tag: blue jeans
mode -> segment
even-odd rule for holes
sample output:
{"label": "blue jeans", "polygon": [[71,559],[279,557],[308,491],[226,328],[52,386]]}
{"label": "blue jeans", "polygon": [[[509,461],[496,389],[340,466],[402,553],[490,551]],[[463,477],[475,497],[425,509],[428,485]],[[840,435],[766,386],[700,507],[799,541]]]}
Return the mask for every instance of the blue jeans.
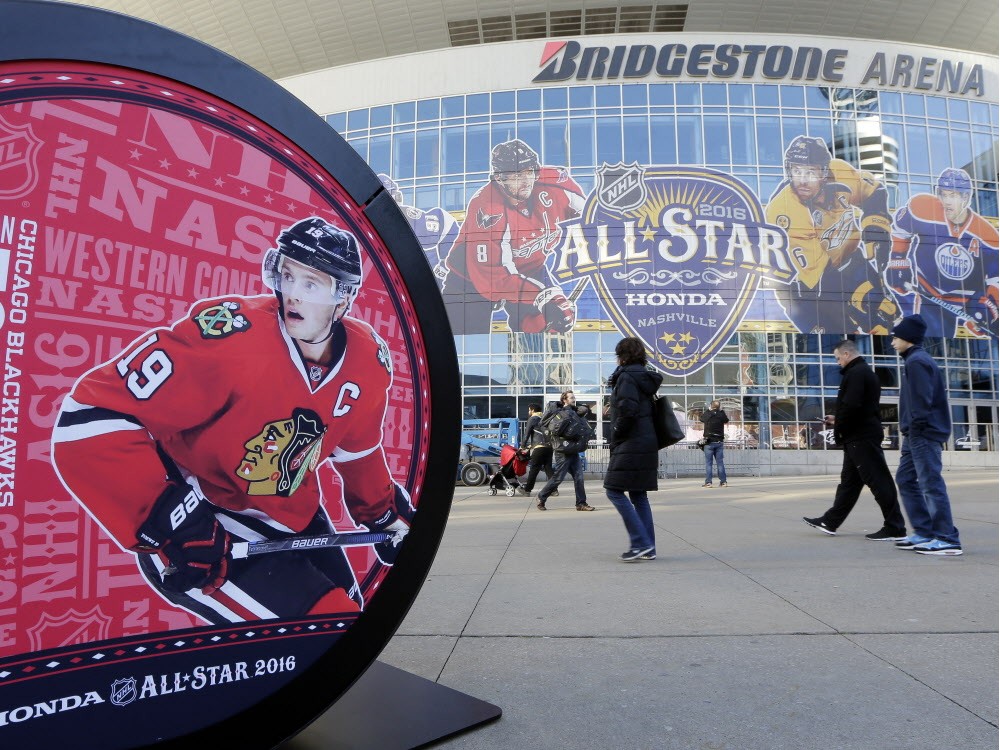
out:
{"label": "blue jeans", "polygon": [[606,489],[607,496],[622,517],[629,537],[630,549],[635,550],[653,548],[655,553],[655,535],[651,510],[646,491],[628,491],[628,499],[623,491],[610,489]]}
{"label": "blue jeans", "polygon": [[550,495],[566,477],[568,472],[572,475],[574,484],[576,505],[586,504],[587,498],[584,484],[583,467],[580,454],[566,454],[556,451],[553,455],[553,472],[544,486],[537,495],[538,501],[544,504]]}
{"label": "blue jeans", "polygon": [[714,457],[717,467],[720,483],[727,483],[726,472],[724,462],[724,442],[713,442],[705,445],[704,451],[705,457],[705,483],[708,484],[712,483],[712,462]]}
{"label": "blue jeans", "polygon": [[950,502],[945,483],[942,476],[942,443],[911,434],[903,438],[899,466],[896,473],[896,482],[902,502],[915,534],[953,544],[960,544],[958,531],[953,524]]}

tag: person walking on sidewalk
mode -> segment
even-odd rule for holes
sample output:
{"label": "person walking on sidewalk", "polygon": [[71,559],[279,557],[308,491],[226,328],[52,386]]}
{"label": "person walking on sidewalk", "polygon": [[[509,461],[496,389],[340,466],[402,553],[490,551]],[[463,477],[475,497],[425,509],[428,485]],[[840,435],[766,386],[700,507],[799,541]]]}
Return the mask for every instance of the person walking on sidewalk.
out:
{"label": "person walking on sidewalk", "polygon": [[870,488],[882,512],[884,523],[881,529],[865,536],[872,541],[896,541],[906,537],[905,522],[901,512],[894,483],[881,446],[883,431],[879,410],[881,389],[877,376],[859,353],[856,342],[844,339],[835,346],[834,355],[840,368],[841,378],[834,415],[827,415],[826,422],[833,424],[835,443],[843,448],[842,470],[833,505],[821,516],[816,518],[802,517],[807,524],[828,535],[834,535],[854,507],[864,486]]}
{"label": "person walking on sidewalk", "polygon": [[586,448],[591,436],[591,429],[585,417],[587,409],[583,406],[583,416],[578,411],[574,391],[568,390],[561,394],[562,409],[553,416],[547,424],[553,450],[553,473],[538,494],[537,506],[539,510],[546,511],[546,501],[555,492],[568,473],[573,477],[577,511],[592,511],[596,509],[587,503],[583,472],[583,466],[580,455]]}
{"label": "person walking on sidewalk", "polygon": [[621,515],[629,537],[629,548],[620,558],[625,562],[656,559],[655,532],[647,492],[657,490],[658,451],[653,416],[653,397],[663,380],[661,374],[648,369],[644,344],[637,338],[630,337],[620,340],[614,349],[619,365],[607,381],[611,391],[609,418],[611,433],[609,437],[610,457],[603,484],[608,498]]}
{"label": "person walking on sidewalk", "polygon": [[[533,490],[539,472],[544,469],[547,480],[553,475],[552,457],[553,453],[551,446],[546,439],[541,424],[542,418],[542,409],[540,405],[532,403],[528,405],[529,417],[526,423],[523,437],[520,446],[521,450],[527,452],[529,457],[525,481],[518,488],[523,495],[530,495]],[[560,408],[559,402],[552,401],[550,405],[550,411]]]}
{"label": "person walking on sidewalk", "polygon": [[712,466],[714,458],[720,482],[720,487],[728,486],[724,460],[724,426],[729,420],[718,400],[713,400],[710,405],[710,409],[703,412],[700,419],[705,425],[704,431],[705,477],[704,487],[712,487]]}
{"label": "person walking on sidewalk", "polygon": [[957,556],[963,554],[958,531],[953,522],[949,496],[942,475],[942,444],[951,435],[951,420],[944,382],[938,366],[922,346],[927,327],[920,313],[903,318],[891,331],[891,345],[904,361],[899,403],[900,429],[903,439],[896,479],[905,509],[913,528],[913,534],[895,544],[899,549],[912,549],[920,554],[939,556]]}

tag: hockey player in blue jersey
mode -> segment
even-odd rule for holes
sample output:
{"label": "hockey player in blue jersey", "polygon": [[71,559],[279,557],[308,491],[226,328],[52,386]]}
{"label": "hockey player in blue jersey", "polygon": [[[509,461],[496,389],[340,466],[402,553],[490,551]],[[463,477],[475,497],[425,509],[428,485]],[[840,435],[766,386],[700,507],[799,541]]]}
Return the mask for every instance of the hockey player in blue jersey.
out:
{"label": "hockey player in blue jersey", "polygon": [[919,313],[927,324],[927,336],[954,337],[963,327],[976,335],[996,334],[998,313],[998,230],[970,208],[974,190],[971,179],[963,169],[947,168],[938,177],[934,195],[920,194],[913,196],[894,216],[892,249],[885,273],[886,282],[893,291],[903,315]]}
{"label": "hockey player in blue jersey", "polygon": [[403,203],[403,195],[396,182],[388,174],[380,173],[378,177],[385,188],[399,205],[411,227],[433,270],[440,286],[447,275],[447,269],[443,262],[459,234],[460,226],[448,211],[440,207],[423,210]]}

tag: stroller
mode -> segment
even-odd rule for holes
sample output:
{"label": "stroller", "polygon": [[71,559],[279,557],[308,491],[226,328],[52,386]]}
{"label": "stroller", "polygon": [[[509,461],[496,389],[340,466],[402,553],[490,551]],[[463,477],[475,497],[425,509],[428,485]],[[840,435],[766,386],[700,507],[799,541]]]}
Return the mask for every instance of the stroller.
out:
{"label": "stroller", "polygon": [[504,489],[505,493],[508,497],[514,497],[516,489],[520,486],[517,477],[525,475],[528,461],[528,453],[510,445],[505,445],[501,447],[500,462],[500,469],[494,475],[490,482],[490,495],[496,495],[500,489]]}

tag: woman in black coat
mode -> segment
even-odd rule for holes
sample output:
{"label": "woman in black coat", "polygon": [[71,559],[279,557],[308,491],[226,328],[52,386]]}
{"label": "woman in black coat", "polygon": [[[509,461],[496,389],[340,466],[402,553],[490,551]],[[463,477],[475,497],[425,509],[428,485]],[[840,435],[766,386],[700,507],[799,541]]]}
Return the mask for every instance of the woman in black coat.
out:
{"label": "woman in black coat", "polygon": [[630,548],[620,556],[624,562],[655,559],[655,534],[647,492],[657,488],[658,453],[656,435],[652,416],[653,406],[652,399],[663,380],[663,375],[646,368],[645,348],[640,339],[629,337],[621,340],[615,348],[619,366],[608,380],[611,391],[610,416],[610,458],[604,481],[607,496],[623,518],[629,536]]}

